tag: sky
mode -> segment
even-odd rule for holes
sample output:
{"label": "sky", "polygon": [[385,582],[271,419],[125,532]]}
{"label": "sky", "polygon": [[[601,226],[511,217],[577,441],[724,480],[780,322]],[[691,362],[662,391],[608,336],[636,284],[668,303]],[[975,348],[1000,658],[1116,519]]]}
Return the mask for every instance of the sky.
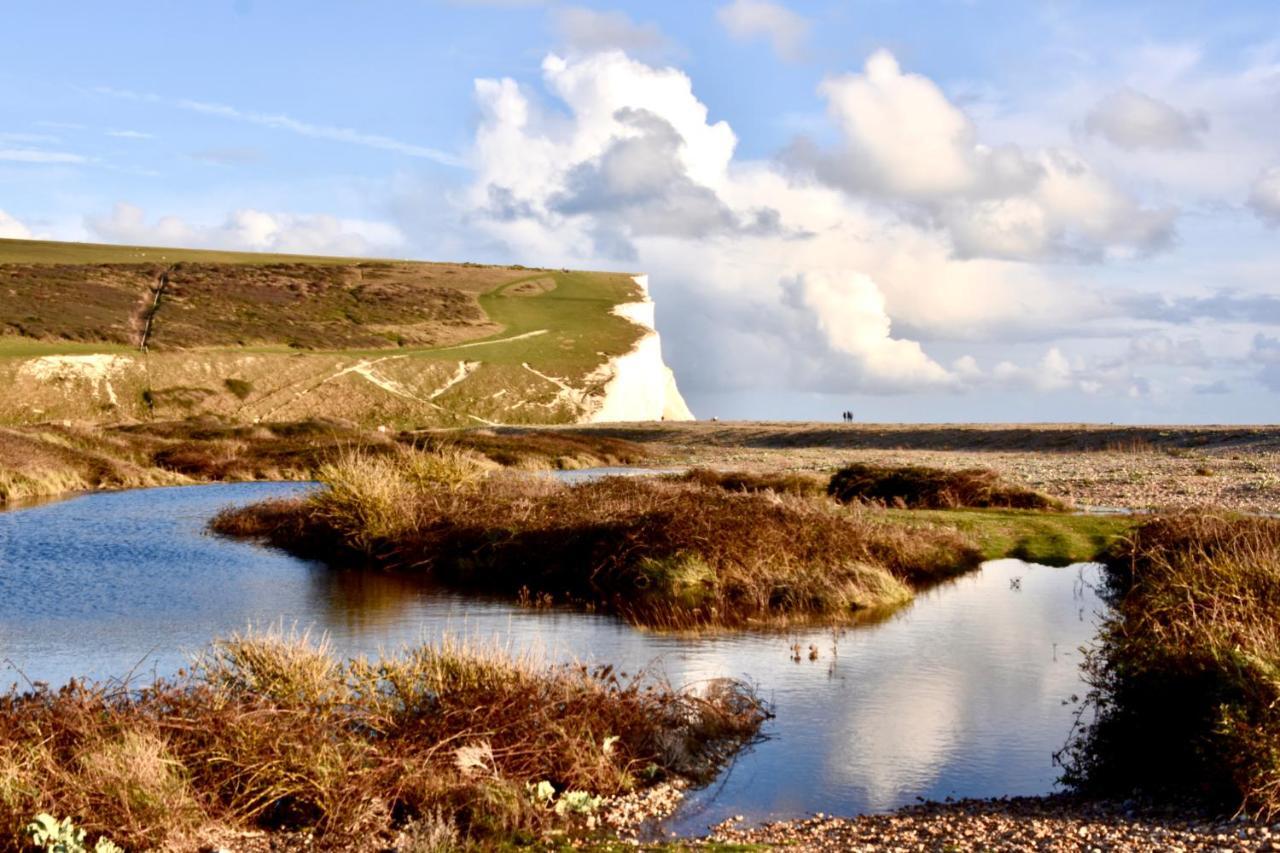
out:
{"label": "sky", "polygon": [[229,0],[4,3],[6,49],[0,56],[0,236],[501,263],[648,272],[666,358],[698,417],[831,420],[844,410],[873,421],[1272,422],[1280,410],[1280,3],[1259,2],[1028,2],[855,0],[568,3],[527,0]]}

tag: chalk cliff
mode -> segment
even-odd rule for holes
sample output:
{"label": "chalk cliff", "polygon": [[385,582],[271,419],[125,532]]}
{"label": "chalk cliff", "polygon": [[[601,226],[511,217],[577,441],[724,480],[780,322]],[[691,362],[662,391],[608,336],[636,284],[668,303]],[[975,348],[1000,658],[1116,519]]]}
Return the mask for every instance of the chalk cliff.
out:
{"label": "chalk cliff", "polygon": [[661,420],[694,420],[693,415],[680,393],[673,373],[663,360],[660,336],[655,327],[654,303],[648,294],[648,275],[637,275],[634,279],[645,295],[642,301],[621,304],[614,308],[614,312],[647,330],[630,352],[610,360],[600,371],[606,378],[603,394],[597,405],[592,407],[587,422],[605,422]]}

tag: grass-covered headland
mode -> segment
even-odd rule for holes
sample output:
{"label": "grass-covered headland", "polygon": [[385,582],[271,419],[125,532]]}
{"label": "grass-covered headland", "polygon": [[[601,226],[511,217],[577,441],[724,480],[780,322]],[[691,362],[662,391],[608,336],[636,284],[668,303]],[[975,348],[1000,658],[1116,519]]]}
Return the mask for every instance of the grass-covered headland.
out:
{"label": "grass-covered headland", "polygon": [[[416,572],[439,583],[546,604],[568,604],[612,612],[639,624],[674,628],[776,625],[799,621],[844,621],[907,602],[916,591],[973,568],[989,554],[984,537],[951,525],[945,517],[905,519],[882,507],[856,502],[847,506],[802,486],[803,481],[701,471],[668,478],[609,478],[573,485],[506,472],[487,474],[470,451],[444,449],[376,456],[353,454],[319,472],[325,488],[310,497],[229,509],[213,519],[213,529],[224,534],[261,538],[295,553]],[[1001,525],[1026,525],[1035,519],[1001,516]]]}
{"label": "grass-covered headland", "polygon": [[705,781],[732,752],[754,737],[766,713],[760,702],[738,682],[718,681],[681,691],[604,668],[550,667],[489,652],[450,645],[409,649],[397,657],[341,662],[304,638],[273,636],[234,637],[216,643],[184,676],[140,690],[78,684],[0,696],[0,847],[23,849],[26,827],[38,813],[70,820],[93,840],[105,838],[128,849],[199,849],[247,830],[306,831],[325,849],[383,849],[396,837],[400,849],[441,851],[535,839],[549,832],[586,833],[598,824],[603,799],[676,778]]}
{"label": "grass-covered headland", "polygon": [[1127,798],[1135,791],[1166,799],[1189,799],[1215,808],[1240,809],[1272,823],[1280,811],[1280,519],[1187,514],[1151,519],[1114,547],[1108,556],[1108,589],[1113,609],[1101,632],[1099,646],[1087,668],[1093,683],[1097,717],[1067,754],[1068,779],[1087,792]]}

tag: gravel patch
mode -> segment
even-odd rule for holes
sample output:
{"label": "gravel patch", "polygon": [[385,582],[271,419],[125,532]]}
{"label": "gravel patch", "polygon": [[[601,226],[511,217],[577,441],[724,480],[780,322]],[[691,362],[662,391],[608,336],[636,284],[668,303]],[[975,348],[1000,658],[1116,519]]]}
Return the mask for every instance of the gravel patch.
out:
{"label": "gravel patch", "polygon": [[839,818],[819,814],[807,819],[746,827],[733,820],[716,826],[705,843],[756,844],[798,851],[1152,851],[1247,851],[1280,850],[1280,824],[1270,826],[1241,821],[1197,819],[1115,803],[1095,803],[1064,796],[927,803],[889,814]]}

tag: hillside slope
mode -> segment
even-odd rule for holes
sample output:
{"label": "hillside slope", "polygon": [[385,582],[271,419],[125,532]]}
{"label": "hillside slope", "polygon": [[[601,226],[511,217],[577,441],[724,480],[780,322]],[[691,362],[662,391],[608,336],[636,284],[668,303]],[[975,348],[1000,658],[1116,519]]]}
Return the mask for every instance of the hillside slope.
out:
{"label": "hillside slope", "polygon": [[210,414],[246,421],[336,417],[370,426],[455,426],[692,418],[662,357],[644,277],[596,272],[0,240],[0,419],[3,424],[66,420],[111,422]]}

